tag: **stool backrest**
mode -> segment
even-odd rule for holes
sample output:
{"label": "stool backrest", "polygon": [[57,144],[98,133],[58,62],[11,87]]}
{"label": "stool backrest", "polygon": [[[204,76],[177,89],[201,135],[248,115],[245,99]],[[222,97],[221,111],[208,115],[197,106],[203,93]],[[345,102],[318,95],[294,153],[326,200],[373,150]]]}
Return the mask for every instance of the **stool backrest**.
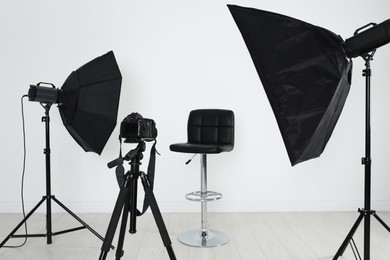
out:
{"label": "stool backrest", "polygon": [[189,116],[187,128],[188,143],[205,144],[228,145],[234,145],[234,115],[233,111],[229,110],[215,109],[199,109],[191,111]]}

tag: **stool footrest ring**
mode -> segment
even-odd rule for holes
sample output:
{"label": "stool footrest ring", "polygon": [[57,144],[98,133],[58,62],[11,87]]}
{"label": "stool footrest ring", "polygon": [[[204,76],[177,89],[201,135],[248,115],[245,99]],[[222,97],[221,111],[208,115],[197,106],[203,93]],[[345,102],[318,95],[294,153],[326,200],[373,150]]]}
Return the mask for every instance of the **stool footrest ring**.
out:
{"label": "stool footrest ring", "polygon": [[192,201],[201,201],[199,202],[208,201],[214,201],[222,198],[222,194],[217,192],[212,191],[208,191],[203,193],[200,191],[196,191],[186,194],[185,197],[186,199]]}

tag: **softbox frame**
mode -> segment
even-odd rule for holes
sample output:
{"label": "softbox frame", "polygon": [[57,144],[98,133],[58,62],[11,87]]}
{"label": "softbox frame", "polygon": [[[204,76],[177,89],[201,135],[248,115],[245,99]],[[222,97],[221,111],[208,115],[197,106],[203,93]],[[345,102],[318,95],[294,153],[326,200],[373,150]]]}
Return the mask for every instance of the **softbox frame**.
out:
{"label": "softbox frame", "polygon": [[262,83],[278,124],[292,166],[304,161],[318,157],[323,152],[339,118],[350,89],[351,81],[352,62],[346,59],[342,46],[343,40],[335,34],[323,28],[286,16],[266,11],[232,5],[227,5],[242,35]]}

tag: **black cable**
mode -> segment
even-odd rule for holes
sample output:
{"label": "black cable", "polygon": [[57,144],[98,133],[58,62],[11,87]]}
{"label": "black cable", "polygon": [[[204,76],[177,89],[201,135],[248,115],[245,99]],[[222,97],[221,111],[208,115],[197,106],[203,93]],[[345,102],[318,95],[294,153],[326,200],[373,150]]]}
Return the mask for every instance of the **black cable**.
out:
{"label": "black cable", "polygon": [[352,250],[352,251],[356,260],[362,260],[357,247],[353,238],[352,237],[350,243]]}
{"label": "black cable", "polygon": [[[23,98],[28,97],[28,95],[23,95],[21,99],[21,110],[22,120],[23,140],[23,167],[22,171],[21,190],[21,198],[22,206],[23,218],[27,217],[26,216],[25,212],[24,197],[24,178],[25,174],[26,156],[26,143],[25,124],[24,113]],[[27,226],[27,221],[24,222],[26,236],[24,241],[22,244],[14,246],[2,246],[5,248],[17,248],[21,247],[25,245],[27,241],[27,233],[28,235]]]}

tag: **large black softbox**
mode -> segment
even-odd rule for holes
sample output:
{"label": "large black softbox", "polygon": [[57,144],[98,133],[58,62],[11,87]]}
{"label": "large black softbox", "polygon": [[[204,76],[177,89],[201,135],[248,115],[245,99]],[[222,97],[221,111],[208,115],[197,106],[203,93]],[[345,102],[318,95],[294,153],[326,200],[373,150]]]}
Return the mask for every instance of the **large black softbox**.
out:
{"label": "large black softbox", "polygon": [[327,30],[290,17],[266,11],[231,5],[227,5],[244,39],[275,115],[281,133],[292,165],[317,157],[322,153],[331,135],[339,117],[348,94],[350,85],[352,63],[346,59],[342,46],[343,40],[338,36]]}
{"label": "large black softbox", "polygon": [[109,138],[116,125],[120,94],[122,77],[113,52],[111,51],[106,54],[94,59],[70,74],[61,88],[61,94],[59,97],[59,110],[64,124],[66,128],[78,144],[86,151],[91,151],[100,154]]}

